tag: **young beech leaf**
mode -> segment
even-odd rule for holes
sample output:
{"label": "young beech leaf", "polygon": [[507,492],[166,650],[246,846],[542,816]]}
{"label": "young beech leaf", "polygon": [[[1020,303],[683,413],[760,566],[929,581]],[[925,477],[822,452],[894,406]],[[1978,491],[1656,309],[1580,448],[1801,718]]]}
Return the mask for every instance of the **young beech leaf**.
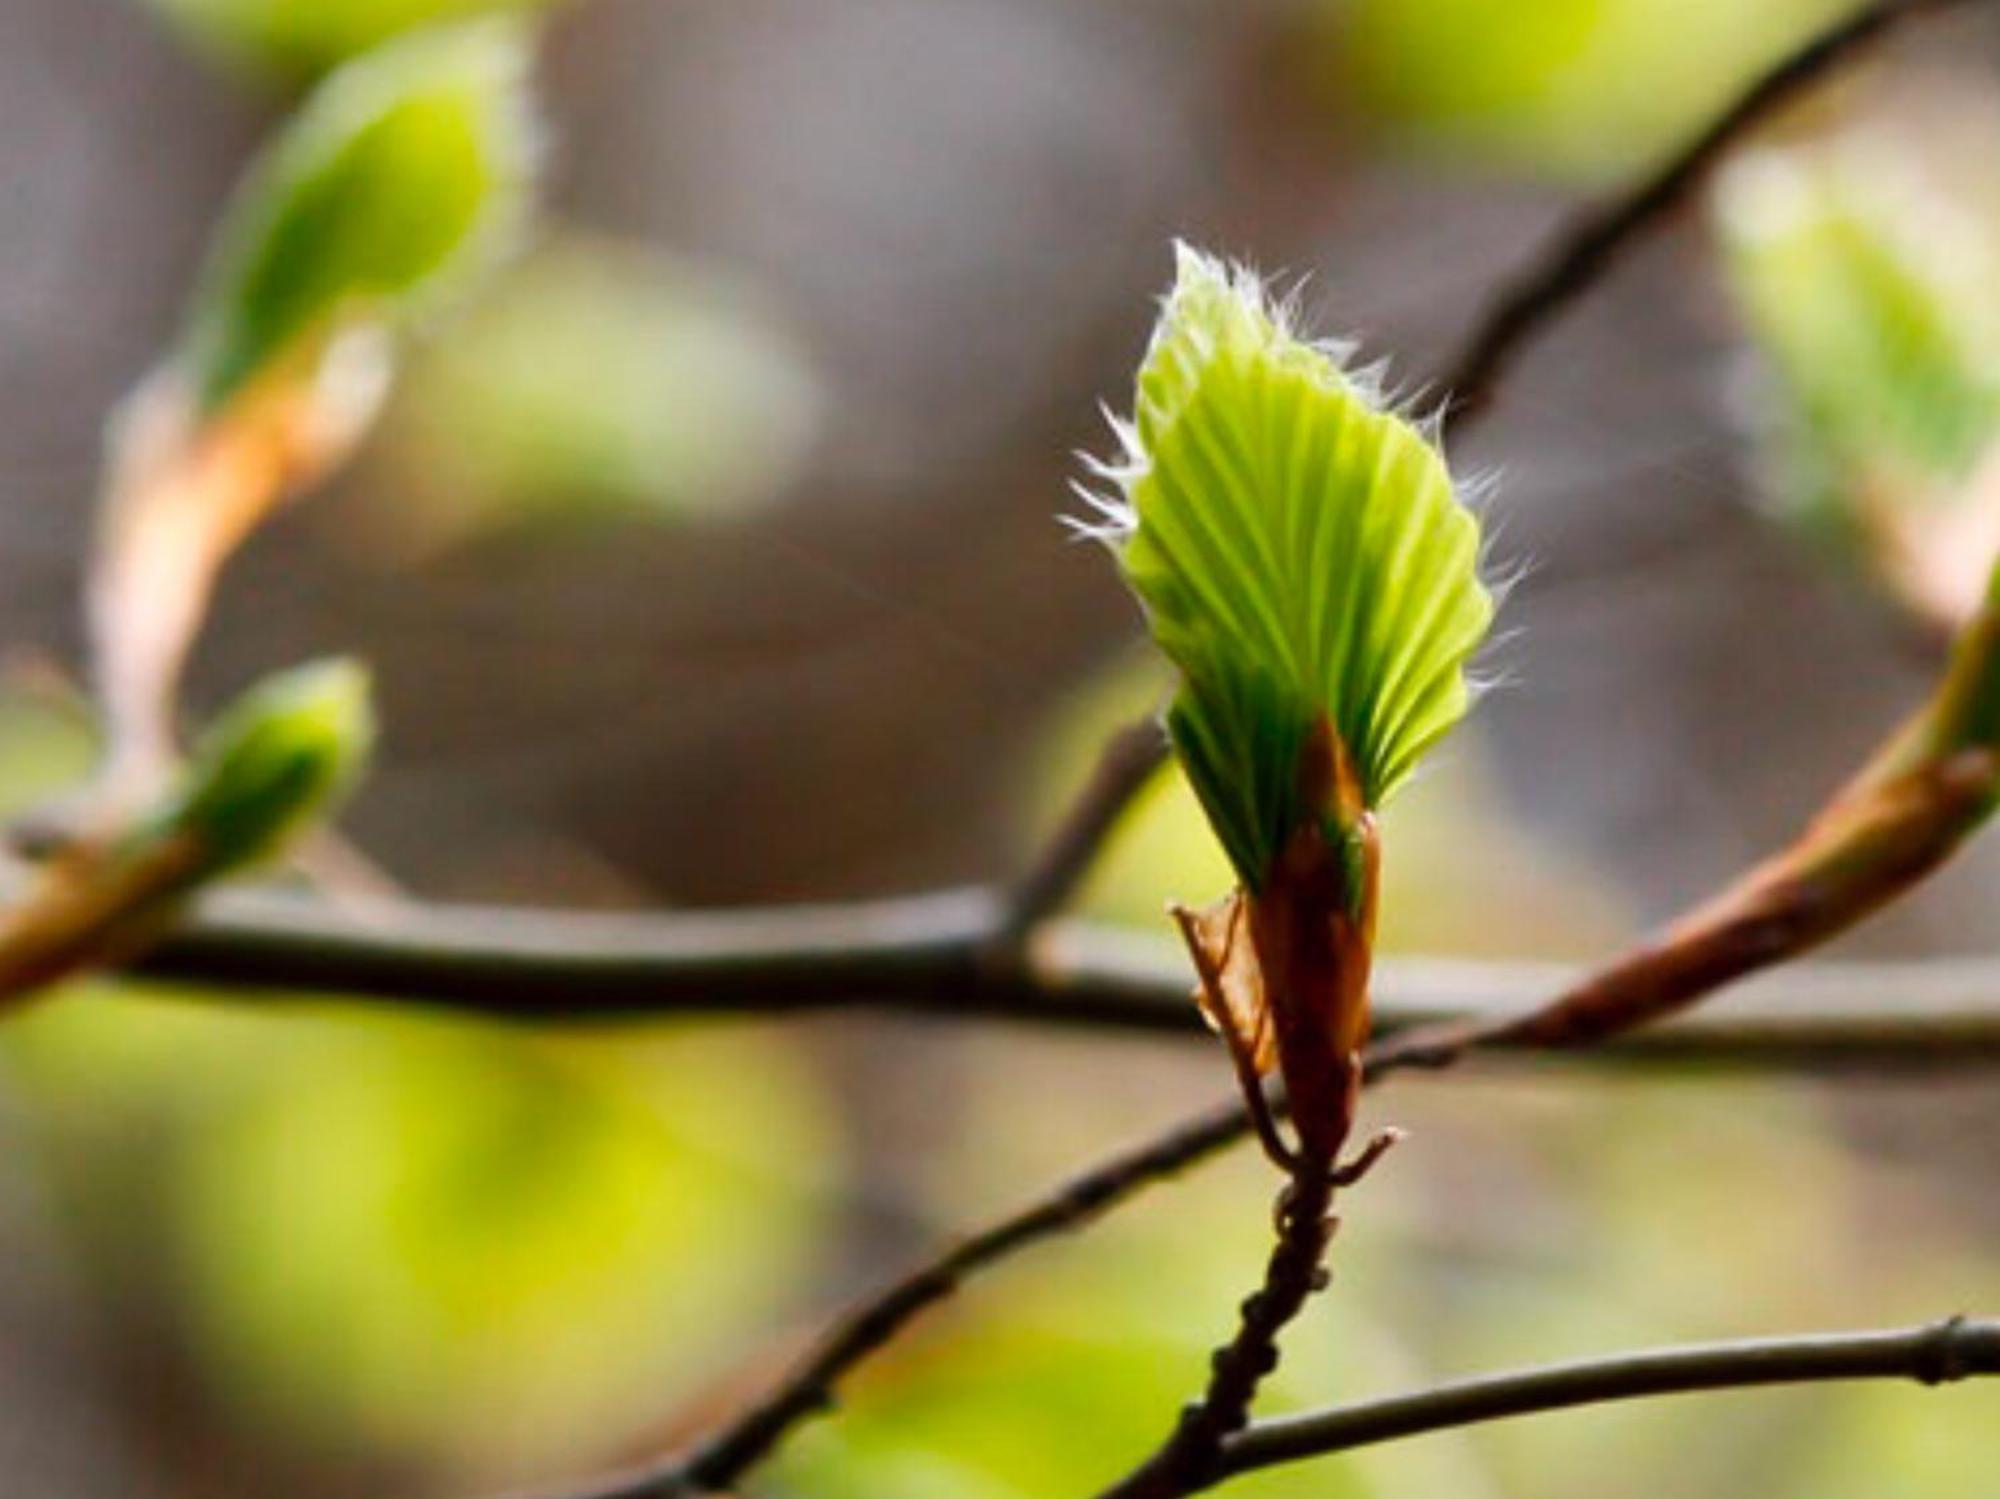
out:
{"label": "young beech leaf", "polygon": [[303,667],[268,679],[240,698],[216,724],[158,804],[111,835],[80,842],[52,862],[34,887],[0,919],[0,1012],[79,971],[109,963],[145,945],[200,886],[271,855],[298,830],[324,813],[358,775],[373,737],[366,673],[353,663],[335,661]]}
{"label": "young beech leaf", "polygon": [[[1181,246],[1177,276],[1138,378],[1134,420],[1121,426],[1123,461],[1101,467],[1123,495],[1091,498],[1098,513],[1084,528],[1112,544],[1160,647],[1182,675],[1168,727],[1192,783],[1244,886],[1259,892],[1291,835],[1314,822],[1340,847],[1357,813],[1380,806],[1469,705],[1465,663],[1488,631],[1494,604],[1478,578],[1479,525],[1455,491],[1439,451],[1417,427],[1387,408],[1368,377],[1342,369],[1343,349],[1303,341],[1252,275]],[[1359,806],[1343,806],[1302,772],[1317,729],[1331,733],[1333,758],[1350,771]]]}
{"label": "young beech leaf", "polygon": [[142,839],[163,838],[184,842],[192,851],[197,878],[208,879],[267,857],[303,826],[324,814],[358,777],[375,738],[367,670],[354,661],[339,659],[312,663],[265,679],[236,701],[202,738],[176,789],[138,836]]}
{"label": "young beech leaf", "polygon": [[212,411],[261,374],[294,357],[311,357],[341,332],[403,323],[486,263],[514,237],[525,213],[539,139],[527,97],[530,51],[523,26],[500,18],[418,33],[382,47],[335,71],[319,86],[248,176],[230,205],[195,304],[182,350],[182,365],[202,409]]}

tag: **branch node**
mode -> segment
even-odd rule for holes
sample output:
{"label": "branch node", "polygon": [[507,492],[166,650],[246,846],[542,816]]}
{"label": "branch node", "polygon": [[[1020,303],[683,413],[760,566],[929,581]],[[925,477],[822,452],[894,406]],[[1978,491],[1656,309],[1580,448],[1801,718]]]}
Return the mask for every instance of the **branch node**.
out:
{"label": "branch node", "polygon": [[1969,1324],[1966,1315],[1956,1314],[1936,1324],[1926,1332],[1917,1349],[1912,1365],[1912,1375],[1921,1385],[1932,1386],[1964,1380],[1974,1369],[1965,1344]]}

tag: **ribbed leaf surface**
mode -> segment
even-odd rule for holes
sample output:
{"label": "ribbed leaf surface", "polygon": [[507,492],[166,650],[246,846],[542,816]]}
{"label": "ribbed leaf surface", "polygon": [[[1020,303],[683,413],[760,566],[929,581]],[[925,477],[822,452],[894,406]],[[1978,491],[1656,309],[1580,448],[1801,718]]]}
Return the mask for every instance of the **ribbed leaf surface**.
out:
{"label": "ribbed leaf surface", "polygon": [[1144,604],[1155,639],[1183,675],[1169,725],[1188,773],[1240,877],[1256,890],[1285,839],[1308,817],[1331,818],[1332,808],[1306,806],[1298,783],[1301,753],[1316,723],[1329,721],[1357,772],[1365,805],[1379,806],[1468,707],[1465,662],[1486,635],[1494,606],[1478,577],[1479,525],[1457,496],[1437,448],[1340,367],[1334,353],[1294,338],[1251,279],[1183,249],[1177,281],[1141,373],[1126,465],[1109,471],[1124,488],[1123,504],[1101,502],[1127,579]]}

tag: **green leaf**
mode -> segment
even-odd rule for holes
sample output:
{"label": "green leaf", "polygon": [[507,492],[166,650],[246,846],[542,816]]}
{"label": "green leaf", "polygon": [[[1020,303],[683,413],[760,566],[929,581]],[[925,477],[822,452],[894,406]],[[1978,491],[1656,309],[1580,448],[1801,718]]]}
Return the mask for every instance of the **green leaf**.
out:
{"label": "green leaf", "polygon": [[204,737],[174,794],[140,838],[189,839],[198,860],[192,879],[209,879],[267,857],[305,824],[323,814],[356,781],[375,737],[367,673],[357,662],[336,660],[310,664],[265,679],[233,704]]}
{"label": "green leaf", "polygon": [[1469,706],[1465,664],[1490,627],[1493,601],[1478,579],[1479,525],[1454,490],[1439,450],[1412,424],[1385,408],[1369,380],[1341,369],[1341,351],[1302,341],[1252,276],[1181,247],[1176,282],[1140,374],[1124,462],[1101,470],[1121,487],[1122,499],[1093,498],[1100,516],[1084,528],[1113,544],[1128,582],[1145,607],[1154,638],[1183,678],[1168,723],[1188,774],[1241,880],[1258,890],[1285,841],[1311,817],[1338,829],[1334,807],[1305,805],[1300,761],[1315,727],[1326,722],[1353,767],[1365,807],[1379,807]]}
{"label": "green leaf", "polygon": [[1769,149],[1738,162],[1719,184],[1716,217],[1728,280],[1756,341],[1770,363],[1785,410],[1791,469],[1785,498],[1806,515],[1841,529],[1870,486],[1892,485],[1900,496],[1950,498],[2000,434],[2000,305],[1990,291],[2000,258],[1977,218],[1944,201],[1921,176],[1873,152],[1836,147]]}
{"label": "green leaf", "polygon": [[491,260],[512,241],[526,210],[539,139],[527,98],[529,51],[524,28],[508,21],[489,20],[411,35],[344,66],[318,88],[251,172],[230,207],[190,320],[182,357],[201,407],[210,412],[278,363],[323,349],[332,337],[356,328],[399,327]]}

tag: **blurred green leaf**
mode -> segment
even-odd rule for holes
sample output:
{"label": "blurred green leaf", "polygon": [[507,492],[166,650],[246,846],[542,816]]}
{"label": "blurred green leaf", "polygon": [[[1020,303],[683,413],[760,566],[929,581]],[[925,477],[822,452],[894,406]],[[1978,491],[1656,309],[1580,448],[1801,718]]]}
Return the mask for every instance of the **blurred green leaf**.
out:
{"label": "blurred green leaf", "polygon": [[253,380],[290,361],[314,358],[341,332],[404,326],[512,243],[526,212],[539,141],[528,101],[529,46],[520,25],[490,20],[410,36],[350,63],[317,88],[252,171],[231,203],[193,309],[180,360],[202,408],[211,412]]}
{"label": "blurred green leaf", "polygon": [[[367,1443],[480,1471],[586,1461],[652,1427],[784,1304],[803,1266],[839,1135],[821,1115],[811,1078],[780,1042],[712,1035],[658,1042],[539,1042],[516,1033],[455,1023],[299,1017],[228,1066],[174,1151],[164,1205],[196,1348],[239,1413],[314,1442]],[[181,1037],[193,1065],[229,1037]]]}
{"label": "blurred green leaf", "polygon": [[548,8],[555,0],[150,0],[155,7],[202,46],[231,61],[287,77],[311,77],[407,31],[432,24],[496,13],[531,12]]}
{"label": "blurred green leaf", "polygon": [[349,663],[330,663],[278,675],[254,688],[225,716],[192,763],[177,772],[165,791],[135,814],[117,809],[114,823],[86,828],[34,873],[26,888],[0,914],[0,1005],[19,1004],[84,971],[107,965],[150,940],[201,886],[267,856],[328,806],[356,777],[373,737],[365,674]]}
{"label": "blurred green leaf", "polygon": [[367,671],[356,662],[338,660],[311,664],[267,678],[236,701],[204,735],[171,797],[136,838],[190,839],[200,851],[200,878],[209,878],[265,858],[301,827],[320,817],[357,779],[375,738]]}
{"label": "blurred green leaf", "polygon": [[[1950,186],[1920,136],[1859,126],[1839,135],[1761,151],[1737,161],[1718,183],[1714,213],[1727,279],[1769,377],[1762,416],[1774,454],[1774,488],[1786,511],[1923,612],[1948,625],[1966,617],[1983,594],[1987,567],[2000,538],[2000,479],[1985,472],[2000,433],[2000,214]],[[2000,148],[2000,127],[1983,131],[1987,153]]]}
{"label": "blurred green leaf", "polygon": [[708,267],[593,236],[570,232],[554,237],[490,284],[479,303],[413,365],[385,426],[376,493],[395,497],[368,520],[388,548],[419,555],[496,531],[624,516],[664,519],[739,513],[777,496],[797,476],[816,426],[821,395],[805,354],[752,288]]}
{"label": "blurred green leaf", "polygon": [[[1727,173],[1717,200],[1726,269],[1745,316],[1802,425],[1803,459],[1825,481],[1836,485],[1881,468],[1948,482],[1962,479],[1986,450],[2000,421],[2000,301],[1992,292],[1993,251],[1959,209],[1927,193],[1920,177],[1902,165],[1804,149],[1771,149],[1740,161]],[[1836,503],[1822,494],[1798,496],[1806,504]]]}

